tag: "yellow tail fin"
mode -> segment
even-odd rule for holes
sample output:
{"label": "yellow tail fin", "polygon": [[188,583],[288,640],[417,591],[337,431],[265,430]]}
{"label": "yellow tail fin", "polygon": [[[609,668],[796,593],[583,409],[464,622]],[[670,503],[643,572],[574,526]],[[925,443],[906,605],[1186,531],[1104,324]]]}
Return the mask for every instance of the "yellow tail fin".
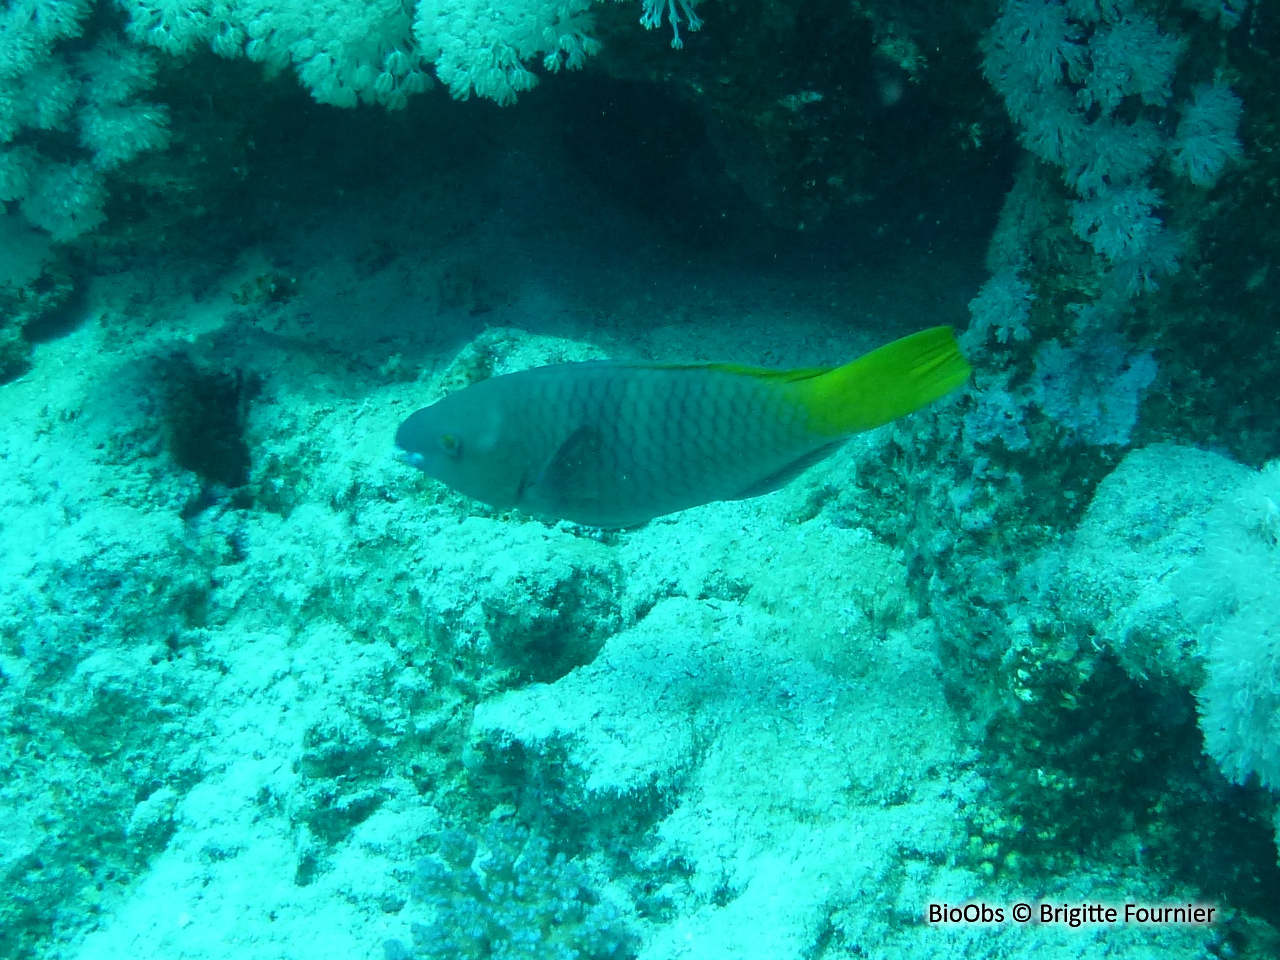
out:
{"label": "yellow tail fin", "polygon": [[810,425],[817,432],[835,437],[849,435],[880,426],[921,408],[964,384],[971,374],[971,368],[961,352],[950,327],[938,326],[905,337],[881,347],[847,364],[794,384],[810,414]]}

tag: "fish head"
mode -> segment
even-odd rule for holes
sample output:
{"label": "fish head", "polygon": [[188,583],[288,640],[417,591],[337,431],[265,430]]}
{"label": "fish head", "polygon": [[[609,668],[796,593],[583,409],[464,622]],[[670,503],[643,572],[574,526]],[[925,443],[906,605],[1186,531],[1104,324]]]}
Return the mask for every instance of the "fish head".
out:
{"label": "fish head", "polygon": [[515,505],[525,473],[519,447],[503,437],[506,419],[500,397],[482,388],[484,382],[455,393],[410,415],[398,428],[395,441],[407,462],[430,476],[475,499],[503,508]]}

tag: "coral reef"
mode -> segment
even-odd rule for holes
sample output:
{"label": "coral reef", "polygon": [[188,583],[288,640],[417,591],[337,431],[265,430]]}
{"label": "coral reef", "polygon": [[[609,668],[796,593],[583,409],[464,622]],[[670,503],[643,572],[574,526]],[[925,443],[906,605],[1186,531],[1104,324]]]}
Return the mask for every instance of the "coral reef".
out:
{"label": "coral reef", "polygon": [[[743,3],[427,0],[416,3],[12,0],[0,12],[0,701],[0,953],[22,959],[486,956],[790,958],[1280,956],[1278,856],[1280,347],[1274,330],[1280,23],[1269,4],[1202,0],[1030,0],[915,6],[889,0]],[[408,413],[466,384],[533,365],[610,357],[800,368],[837,363],[906,332],[955,324],[977,373],[962,395],[856,440],[779,491],[608,532],[485,508],[397,461],[390,441]],[[1213,904],[1211,925],[930,923],[929,904],[1080,904]]]}
{"label": "coral reef", "polygon": [[414,891],[416,898],[436,908],[433,922],[414,926],[412,957],[504,958],[573,958],[577,960],[621,960],[635,955],[630,946],[634,939],[621,919],[618,907],[600,898],[588,885],[588,876],[578,864],[560,854],[552,856],[547,839],[499,820],[486,829],[482,851],[472,837],[452,830],[442,834],[439,855],[425,859],[418,864]]}

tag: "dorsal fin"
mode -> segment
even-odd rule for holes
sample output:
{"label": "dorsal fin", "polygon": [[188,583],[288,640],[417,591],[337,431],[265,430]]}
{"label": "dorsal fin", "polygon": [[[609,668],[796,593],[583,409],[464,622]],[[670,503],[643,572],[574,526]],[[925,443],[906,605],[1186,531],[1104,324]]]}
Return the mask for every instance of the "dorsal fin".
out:
{"label": "dorsal fin", "polygon": [[[826,367],[799,368],[787,370],[768,369],[741,364],[721,362],[699,364],[679,365],[678,368],[711,370],[782,383],[798,382],[815,378],[830,372],[836,368]],[[669,365],[668,369],[678,366]]]}
{"label": "dorsal fin", "polygon": [[721,372],[783,383],[803,381],[831,372],[837,368],[827,367],[815,367],[781,370],[728,362],[668,363],[629,361],[597,361],[601,363],[613,363],[620,367],[655,370],[701,370]]}

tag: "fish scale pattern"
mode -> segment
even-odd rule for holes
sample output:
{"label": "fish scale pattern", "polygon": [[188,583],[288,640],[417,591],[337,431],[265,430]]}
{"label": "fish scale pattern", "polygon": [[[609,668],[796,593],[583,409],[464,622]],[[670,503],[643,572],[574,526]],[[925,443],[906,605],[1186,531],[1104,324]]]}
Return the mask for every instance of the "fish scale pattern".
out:
{"label": "fish scale pattern", "polygon": [[[525,506],[564,511],[567,499],[588,488],[593,500],[628,501],[661,506],[664,513],[706,501],[708,489],[719,499],[732,498],[821,444],[811,436],[775,384],[708,367],[666,368],[604,363],[539,371],[534,389],[511,404],[512,432],[524,449],[534,487]],[[564,481],[564,467],[596,473],[570,491],[553,486]],[[575,446],[581,426],[595,430],[598,442]]]}

